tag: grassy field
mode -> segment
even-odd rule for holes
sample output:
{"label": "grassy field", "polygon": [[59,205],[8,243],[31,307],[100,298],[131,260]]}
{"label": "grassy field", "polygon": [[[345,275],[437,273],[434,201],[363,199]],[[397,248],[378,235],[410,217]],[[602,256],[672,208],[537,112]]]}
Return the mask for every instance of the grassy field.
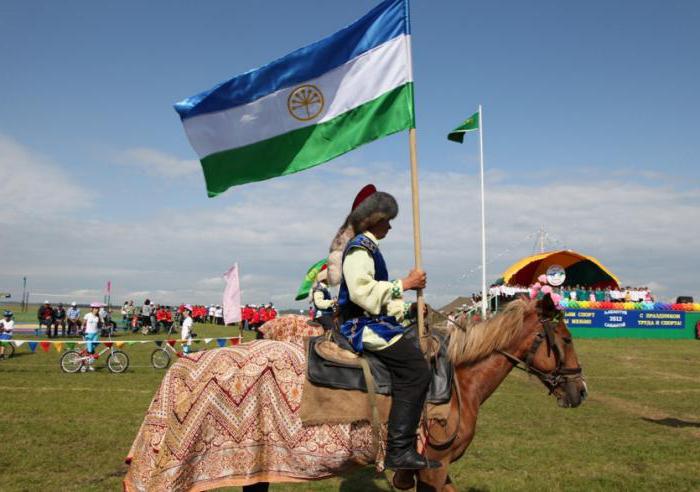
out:
{"label": "grassy field", "polygon": [[[560,410],[537,381],[514,372],[482,409],[476,439],[467,454],[451,468],[451,475],[461,490],[700,490],[700,341],[576,340],[576,346],[586,374],[591,396],[578,410]],[[11,360],[0,361],[0,426],[3,432],[0,450],[1,490],[121,490],[121,480],[126,470],[123,461],[164,372],[150,368],[149,357],[154,345],[128,346],[132,364],[125,374],[110,374],[100,359],[93,374],[64,374],[59,370],[57,351],[30,353],[24,345]],[[298,486],[273,486],[271,490],[340,490],[345,491],[390,490],[385,478],[368,467],[344,478]],[[200,337],[232,336],[238,333],[228,328],[199,324],[195,329]],[[123,338],[138,339],[142,335],[130,335]]]}

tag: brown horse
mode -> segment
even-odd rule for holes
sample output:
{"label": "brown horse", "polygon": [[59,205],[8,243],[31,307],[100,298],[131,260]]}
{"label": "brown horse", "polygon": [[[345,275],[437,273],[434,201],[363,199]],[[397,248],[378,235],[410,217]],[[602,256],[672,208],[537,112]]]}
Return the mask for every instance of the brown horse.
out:
{"label": "brown horse", "polygon": [[[450,464],[462,456],[474,437],[479,408],[490,396],[516,366],[537,376],[562,407],[578,407],[586,397],[586,386],[570,334],[560,313],[548,295],[536,303],[524,300],[517,300],[510,303],[501,314],[483,323],[469,327],[460,324],[450,329],[449,355],[455,367],[455,391],[452,398],[450,417],[446,423],[428,422],[429,442],[426,450],[429,457],[442,463],[442,468],[422,471],[418,474],[418,491],[455,491],[448,474]],[[414,487],[413,473],[399,472],[393,477],[396,488],[406,489]]]}
{"label": "brown horse", "polygon": [[[298,389],[303,382],[305,359],[300,347],[294,344],[261,341],[239,347],[205,352],[198,358],[178,362],[170,369],[153,401],[130,453],[131,466],[124,483],[127,490],[205,490],[222,486],[243,485],[245,490],[267,490],[267,482],[299,481],[329,477],[371,460],[371,432],[369,424],[363,423],[302,427],[296,410],[301,398]],[[449,464],[461,457],[472,441],[479,407],[495,390],[516,365],[536,375],[564,407],[577,407],[586,396],[586,389],[571,338],[560,314],[548,296],[541,301],[516,300],[509,304],[502,313],[485,322],[469,326],[450,326],[449,356],[455,365],[455,388],[451,402],[451,411],[446,423],[429,422],[427,452],[431,458],[443,462],[440,469],[418,472],[418,490],[455,491],[448,476]],[[398,473],[393,479],[397,488],[415,487],[414,474]],[[284,392],[284,404],[271,404],[275,392]],[[258,429],[241,427],[244,421],[254,422]],[[260,379],[254,386],[245,386],[246,381]],[[323,443],[326,438],[334,439],[329,447]],[[257,401],[248,401],[257,392]],[[259,365],[249,370],[247,364]]]}

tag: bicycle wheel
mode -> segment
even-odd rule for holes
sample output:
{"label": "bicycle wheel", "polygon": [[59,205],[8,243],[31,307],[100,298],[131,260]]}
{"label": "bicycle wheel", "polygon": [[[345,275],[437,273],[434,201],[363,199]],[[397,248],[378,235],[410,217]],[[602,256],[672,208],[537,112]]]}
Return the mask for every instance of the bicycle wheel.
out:
{"label": "bicycle wheel", "polygon": [[75,350],[68,350],[61,356],[60,361],[60,366],[63,371],[67,373],[75,373],[79,371],[85,362],[85,358],[81,355],[79,351]]}
{"label": "bicycle wheel", "polygon": [[107,366],[109,370],[113,373],[121,373],[126,371],[129,365],[129,360],[128,356],[124,351],[115,350],[107,357]]}
{"label": "bicycle wheel", "polygon": [[151,362],[153,367],[157,369],[164,369],[168,367],[170,363],[170,356],[166,349],[159,348],[153,351],[151,355]]}

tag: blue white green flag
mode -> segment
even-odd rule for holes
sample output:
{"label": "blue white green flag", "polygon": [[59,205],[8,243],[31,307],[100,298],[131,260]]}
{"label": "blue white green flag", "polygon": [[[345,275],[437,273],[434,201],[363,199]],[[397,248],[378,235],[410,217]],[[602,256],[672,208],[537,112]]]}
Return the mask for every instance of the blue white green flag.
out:
{"label": "blue white green flag", "polygon": [[175,105],[191,144],[199,156],[203,168],[208,195],[215,196],[233,186],[290,174],[316,166],[373,140],[415,126],[408,12],[408,0],[386,0],[354,23],[324,39],[295,51],[262,67],[242,74]]}

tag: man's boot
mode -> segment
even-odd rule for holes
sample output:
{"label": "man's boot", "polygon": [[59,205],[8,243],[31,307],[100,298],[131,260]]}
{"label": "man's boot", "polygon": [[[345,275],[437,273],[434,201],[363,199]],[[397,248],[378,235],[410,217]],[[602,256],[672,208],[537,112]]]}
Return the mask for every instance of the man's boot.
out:
{"label": "man's boot", "polygon": [[441,464],[421,456],[416,450],[416,433],[423,407],[416,402],[411,402],[394,399],[392,403],[388,428],[387,451],[385,462],[385,467],[396,470],[418,470],[428,468],[439,468]]}

